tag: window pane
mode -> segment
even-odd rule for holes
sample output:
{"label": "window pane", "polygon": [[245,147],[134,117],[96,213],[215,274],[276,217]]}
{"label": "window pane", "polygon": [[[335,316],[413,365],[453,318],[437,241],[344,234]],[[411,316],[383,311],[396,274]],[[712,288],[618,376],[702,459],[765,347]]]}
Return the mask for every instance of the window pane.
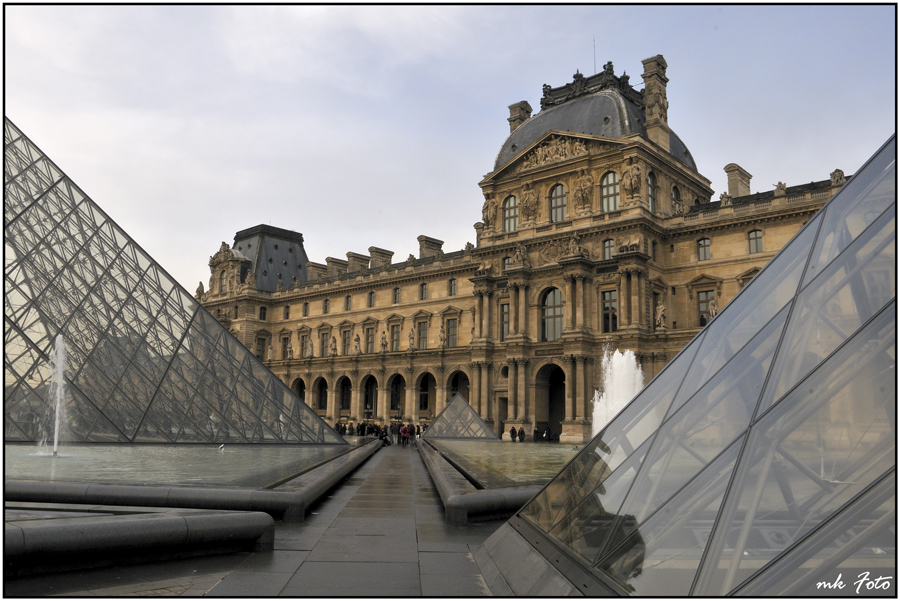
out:
{"label": "window pane", "polygon": [[566,217],[566,194],[565,187],[561,184],[556,184],[551,191],[550,202],[550,221],[554,223],[564,221]]}
{"label": "window pane", "polygon": [[[719,523],[716,527],[695,595],[724,595],[761,567],[773,543],[783,548],[798,540],[826,519],[838,508],[895,465],[896,381],[895,324],[893,303],[849,341],[753,426]],[[778,535],[760,536],[767,528]]]}

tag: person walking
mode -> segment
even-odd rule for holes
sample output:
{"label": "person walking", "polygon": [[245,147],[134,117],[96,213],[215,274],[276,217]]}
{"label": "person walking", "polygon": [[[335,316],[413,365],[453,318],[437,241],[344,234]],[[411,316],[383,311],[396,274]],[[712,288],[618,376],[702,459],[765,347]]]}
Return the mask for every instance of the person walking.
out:
{"label": "person walking", "polygon": [[399,432],[400,436],[401,447],[405,447],[408,439],[407,440],[408,431],[407,427],[404,423],[401,427]]}
{"label": "person walking", "polygon": [[400,442],[399,438],[400,434],[400,426],[396,421],[392,426],[392,438],[393,438],[395,442],[399,443]]}
{"label": "person walking", "polygon": [[540,439],[540,434],[539,430],[535,427],[533,433],[533,442],[538,442]]}
{"label": "person walking", "polygon": [[517,432],[514,426],[511,426],[510,433],[509,431],[511,441],[516,443],[517,437]]}
{"label": "person walking", "polygon": [[520,427],[518,431],[518,438],[519,442],[524,442],[525,440],[525,432],[523,427]]}

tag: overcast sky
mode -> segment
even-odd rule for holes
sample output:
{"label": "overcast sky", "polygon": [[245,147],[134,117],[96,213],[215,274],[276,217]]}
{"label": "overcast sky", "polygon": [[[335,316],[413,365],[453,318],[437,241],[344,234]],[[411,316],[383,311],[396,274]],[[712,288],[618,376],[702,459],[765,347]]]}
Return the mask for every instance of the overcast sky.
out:
{"label": "overcast sky", "polygon": [[576,69],[589,76],[611,60],[618,76],[625,70],[640,90],[643,59],[662,53],[668,64],[669,125],[684,141],[717,195],[727,189],[723,166],[734,161],[752,174],[751,192],[770,190],[779,181],[794,185],[827,178],[836,167],[852,174],[896,130],[895,6],[352,6],[4,6],[5,11],[5,113],[181,284],[193,293],[198,281],[209,282],[208,258],[237,231],[262,223],[302,232],[310,260],[318,262],[377,246],[395,251],[395,262],[418,253],[417,235],[443,239],[446,253],[473,241],[483,199],[477,183],[491,170],[499,148],[509,134],[508,105],[525,99],[538,111],[543,83],[556,87],[572,81]]}

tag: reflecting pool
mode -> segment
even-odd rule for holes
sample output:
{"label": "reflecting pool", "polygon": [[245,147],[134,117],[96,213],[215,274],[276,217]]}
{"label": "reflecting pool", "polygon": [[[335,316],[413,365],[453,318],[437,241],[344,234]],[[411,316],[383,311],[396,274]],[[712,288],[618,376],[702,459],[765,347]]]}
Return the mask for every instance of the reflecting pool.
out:
{"label": "reflecting pool", "polygon": [[262,488],[353,450],[355,446],[322,444],[282,445],[225,445],[222,450],[213,445],[187,445],[86,444],[61,446],[58,457],[42,454],[34,444],[5,444],[5,478],[18,479],[145,485],[177,485]]}
{"label": "reflecting pool", "polygon": [[508,442],[440,439],[428,441],[436,448],[461,467],[486,488],[495,488],[526,485],[543,485],[552,479],[581,449],[583,445],[535,442],[512,443]]}

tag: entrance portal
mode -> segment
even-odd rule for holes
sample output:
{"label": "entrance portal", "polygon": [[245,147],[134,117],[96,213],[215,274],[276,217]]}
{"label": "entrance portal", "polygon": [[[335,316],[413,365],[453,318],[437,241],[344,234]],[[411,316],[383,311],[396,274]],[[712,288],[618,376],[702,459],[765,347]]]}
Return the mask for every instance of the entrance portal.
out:
{"label": "entrance portal", "polygon": [[562,429],[561,425],[565,417],[565,372],[558,365],[550,364],[540,369],[535,379],[534,412],[534,419],[535,427],[542,435],[546,428],[550,428],[552,439],[558,440]]}

